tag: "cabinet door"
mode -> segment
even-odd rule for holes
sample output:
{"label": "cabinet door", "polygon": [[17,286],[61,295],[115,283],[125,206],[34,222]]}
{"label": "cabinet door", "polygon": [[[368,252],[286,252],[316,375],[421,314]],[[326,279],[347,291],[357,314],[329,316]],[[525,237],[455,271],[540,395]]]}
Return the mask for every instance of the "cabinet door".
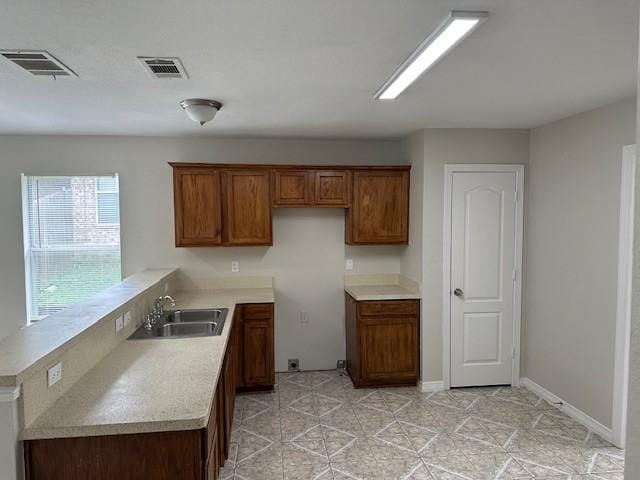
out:
{"label": "cabinet door", "polygon": [[395,378],[398,383],[417,377],[418,373],[418,337],[417,318],[400,318],[381,317],[379,318],[361,318],[359,322],[360,329],[361,371],[363,380],[388,380],[391,384]]}
{"label": "cabinet door", "polygon": [[347,212],[346,241],[350,244],[408,244],[409,186],[409,172],[393,170],[386,171],[374,170],[372,171],[355,171],[353,183],[353,198],[352,207]]}
{"label": "cabinet door", "polygon": [[245,317],[243,320],[243,342],[244,346],[243,365],[243,378],[245,387],[264,386],[269,386],[273,385],[275,380],[274,367],[274,354],[273,319],[250,319]]}
{"label": "cabinet door", "polygon": [[220,171],[202,168],[181,168],[174,170],[174,192],[175,242],[177,247],[192,246],[220,245],[222,241],[221,188]]}
{"label": "cabinet door", "polygon": [[333,171],[323,170],[314,172],[314,204],[318,206],[343,207],[349,207],[351,198],[351,184],[349,171]]}
{"label": "cabinet door", "polygon": [[273,194],[273,206],[279,207],[311,206],[312,201],[312,177],[309,171],[299,170],[275,170],[272,172]]}
{"label": "cabinet door", "polygon": [[222,172],[224,176],[225,204],[225,244],[230,245],[272,245],[272,230],[269,171],[256,171],[230,170]]}

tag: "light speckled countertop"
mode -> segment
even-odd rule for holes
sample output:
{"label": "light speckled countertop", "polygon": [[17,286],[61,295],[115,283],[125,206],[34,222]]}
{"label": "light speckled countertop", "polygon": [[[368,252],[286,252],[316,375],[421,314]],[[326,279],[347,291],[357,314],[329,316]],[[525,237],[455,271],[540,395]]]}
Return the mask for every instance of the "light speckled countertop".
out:
{"label": "light speckled countertop", "polygon": [[421,299],[420,294],[413,291],[398,284],[386,284],[382,285],[345,285],[345,291],[357,301],[395,300],[408,299]]}
{"label": "light speckled countertop", "polygon": [[178,308],[228,308],[229,312],[221,336],[174,339],[124,340],[101,362],[84,376],[47,410],[22,432],[22,439],[38,439],[199,429],[206,426],[213,396],[231,327],[235,305],[243,303],[270,303],[275,300],[272,288],[240,288],[232,289],[185,291],[175,295]]}

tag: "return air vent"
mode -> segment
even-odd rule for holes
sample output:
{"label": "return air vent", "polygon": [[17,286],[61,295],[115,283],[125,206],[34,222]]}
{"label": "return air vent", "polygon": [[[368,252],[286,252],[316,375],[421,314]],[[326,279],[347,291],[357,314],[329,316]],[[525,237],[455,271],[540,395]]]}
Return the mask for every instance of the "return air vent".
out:
{"label": "return air vent", "polygon": [[155,78],[163,79],[170,78],[189,78],[179,58],[175,57],[137,57],[142,63],[146,70]]}
{"label": "return air vent", "polygon": [[0,55],[6,59],[30,73],[37,76],[68,77],[77,77],[76,73],[46,51],[9,50],[0,50]]}

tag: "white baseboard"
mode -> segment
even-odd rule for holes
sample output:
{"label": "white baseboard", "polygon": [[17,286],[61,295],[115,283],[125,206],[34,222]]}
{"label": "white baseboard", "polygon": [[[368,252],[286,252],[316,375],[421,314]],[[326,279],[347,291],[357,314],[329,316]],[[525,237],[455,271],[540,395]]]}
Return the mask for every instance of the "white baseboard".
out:
{"label": "white baseboard", "polygon": [[563,403],[558,409],[579,423],[608,441],[613,443],[613,432],[611,428],[607,427],[580,410],[562,399],[553,393],[528,378],[520,378],[520,385],[526,388],[539,396],[551,404]]}
{"label": "white baseboard", "polygon": [[433,392],[440,391],[444,390],[444,381],[421,381],[418,387],[421,392]]}

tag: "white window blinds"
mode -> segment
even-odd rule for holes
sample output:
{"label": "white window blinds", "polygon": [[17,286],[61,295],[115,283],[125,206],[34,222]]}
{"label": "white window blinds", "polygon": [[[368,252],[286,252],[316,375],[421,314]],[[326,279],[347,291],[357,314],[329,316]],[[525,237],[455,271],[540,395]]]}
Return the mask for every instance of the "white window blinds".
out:
{"label": "white window blinds", "polygon": [[28,321],[36,321],[81,301],[121,280],[119,205],[118,175],[106,176],[23,176],[23,221],[25,248],[25,266]]}

